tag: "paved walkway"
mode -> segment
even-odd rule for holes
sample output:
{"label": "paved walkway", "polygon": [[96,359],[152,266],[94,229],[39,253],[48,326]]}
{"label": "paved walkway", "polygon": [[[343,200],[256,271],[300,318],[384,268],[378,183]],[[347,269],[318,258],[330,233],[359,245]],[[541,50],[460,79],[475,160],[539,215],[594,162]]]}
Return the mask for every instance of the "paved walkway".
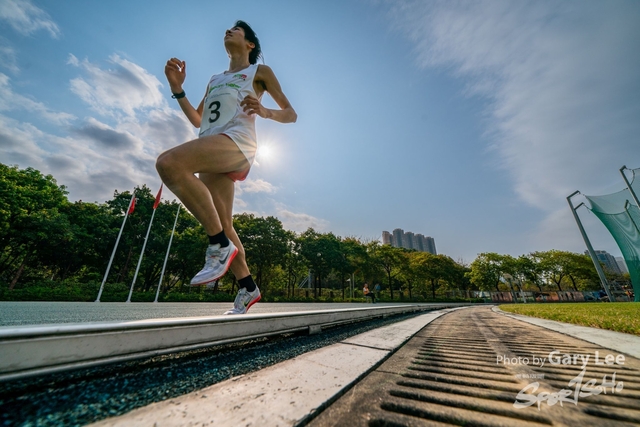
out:
{"label": "paved walkway", "polygon": [[[102,426],[288,426],[308,424],[315,427],[330,426],[423,426],[453,424],[499,426],[547,425],[622,426],[640,424],[640,361],[631,355],[640,349],[640,337],[625,336],[625,341],[615,340],[616,335],[605,344],[594,344],[571,337],[572,331],[583,334],[582,327],[570,328],[563,324],[545,325],[563,329],[563,334],[496,312],[485,306],[433,312],[369,332],[242,377],[235,378],[178,398],[154,404],[95,424]],[[564,396],[562,404],[554,398]],[[608,333],[597,334],[606,338]]]}

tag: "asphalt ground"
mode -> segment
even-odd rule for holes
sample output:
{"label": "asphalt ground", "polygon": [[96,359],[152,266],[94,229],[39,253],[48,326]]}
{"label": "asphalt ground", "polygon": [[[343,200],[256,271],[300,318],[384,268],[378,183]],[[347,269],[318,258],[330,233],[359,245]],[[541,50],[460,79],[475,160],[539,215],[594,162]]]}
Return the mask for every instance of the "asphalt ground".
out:
{"label": "asphalt ground", "polygon": [[[95,322],[118,321],[127,321],[164,318],[176,318],[221,315],[232,307],[233,303],[226,302],[222,303],[108,303],[83,302],[0,302],[0,327],[5,326]],[[302,311],[359,308],[372,305],[363,303],[272,303],[260,302],[251,307],[250,314],[269,313],[277,313]],[[437,307],[447,307],[451,305],[446,303],[426,304]],[[385,305],[408,305],[401,303],[385,303]]]}

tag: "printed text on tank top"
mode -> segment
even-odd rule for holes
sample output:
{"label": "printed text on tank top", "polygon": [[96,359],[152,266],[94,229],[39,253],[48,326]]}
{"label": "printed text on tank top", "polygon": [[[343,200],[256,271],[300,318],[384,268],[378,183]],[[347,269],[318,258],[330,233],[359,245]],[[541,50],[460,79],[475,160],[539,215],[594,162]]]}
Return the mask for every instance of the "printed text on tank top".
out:
{"label": "printed text on tank top", "polygon": [[255,94],[253,87],[253,75],[249,81],[249,75],[256,74],[251,72],[244,73],[245,69],[235,73],[225,73],[214,76],[210,81],[205,98],[200,130],[201,134],[212,128],[222,128],[238,115],[242,115],[246,116],[239,104],[247,93]]}

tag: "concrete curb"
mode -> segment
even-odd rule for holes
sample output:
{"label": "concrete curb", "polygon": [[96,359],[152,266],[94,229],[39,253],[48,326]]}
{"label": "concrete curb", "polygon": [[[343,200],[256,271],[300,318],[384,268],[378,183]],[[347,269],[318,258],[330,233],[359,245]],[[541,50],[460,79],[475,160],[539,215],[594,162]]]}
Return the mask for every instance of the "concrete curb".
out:
{"label": "concrete curb", "polygon": [[378,366],[413,336],[435,319],[454,310],[464,307],[435,311],[355,336],[336,344],[314,351],[250,374],[234,378],[177,398],[152,404],[121,416],[107,419],[91,425],[93,426],[213,426],[220,425],[293,426],[314,416],[338,398],[355,383]]}
{"label": "concrete curb", "polygon": [[582,326],[533,317],[505,312],[494,305],[492,311],[515,319],[539,326],[601,346],[636,358],[640,358],[640,336],[595,328]]}
{"label": "concrete curb", "polygon": [[324,327],[403,313],[428,310],[430,306],[416,304],[388,306],[381,304],[370,307],[257,314],[248,314],[241,316],[216,316],[164,319],[148,319],[135,321],[23,326],[0,328],[0,382],[80,368],[84,368],[173,353],[297,331],[319,332]]}

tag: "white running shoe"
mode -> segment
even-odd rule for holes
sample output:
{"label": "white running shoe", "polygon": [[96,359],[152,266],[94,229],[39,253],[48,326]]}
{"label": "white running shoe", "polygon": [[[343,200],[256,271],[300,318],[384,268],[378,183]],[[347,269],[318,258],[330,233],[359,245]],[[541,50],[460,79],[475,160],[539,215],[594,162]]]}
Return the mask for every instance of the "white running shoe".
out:
{"label": "white running shoe", "polygon": [[205,263],[204,268],[194,276],[191,282],[191,286],[203,285],[220,279],[228,270],[233,260],[238,252],[238,248],[230,241],[227,247],[221,248],[219,244],[209,245],[206,252]]}
{"label": "white running shoe", "polygon": [[253,292],[248,292],[245,287],[240,289],[234,302],[234,308],[224,313],[225,315],[244,314],[248,311],[250,307],[261,299],[261,295],[260,291],[257,287]]}

